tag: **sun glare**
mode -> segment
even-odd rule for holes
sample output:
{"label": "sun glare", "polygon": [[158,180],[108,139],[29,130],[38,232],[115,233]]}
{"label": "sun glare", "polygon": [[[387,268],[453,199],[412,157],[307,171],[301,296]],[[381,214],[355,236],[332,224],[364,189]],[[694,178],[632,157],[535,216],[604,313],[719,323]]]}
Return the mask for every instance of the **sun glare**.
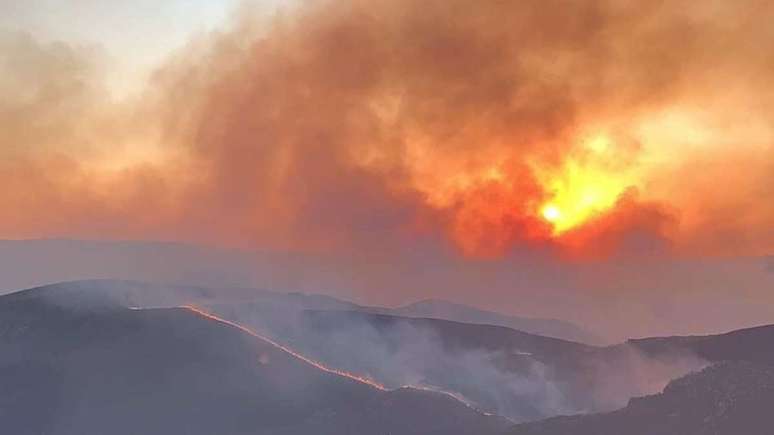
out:
{"label": "sun glare", "polygon": [[634,175],[629,171],[611,167],[606,162],[615,157],[615,145],[609,137],[600,135],[583,142],[585,148],[592,152],[568,156],[562,164],[549,170],[538,170],[545,191],[549,193],[549,197],[539,208],[539,214],[552,225],[554,235],[558,235],[583,224],[597,215],[614,207],[620,196],[635,180]]}
{"label": "sun glare", "polygon": [[542,214],[545,219],[550,222],[556,222],[561,216],[561,212],[557,206],[551,204],[547,204],[542,210]]}

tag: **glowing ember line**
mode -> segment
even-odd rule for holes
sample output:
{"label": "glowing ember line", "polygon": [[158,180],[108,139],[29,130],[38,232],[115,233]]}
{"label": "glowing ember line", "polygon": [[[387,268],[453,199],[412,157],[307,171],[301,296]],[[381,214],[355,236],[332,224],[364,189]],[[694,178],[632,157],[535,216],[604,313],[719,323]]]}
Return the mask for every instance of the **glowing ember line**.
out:
{"label": "glowing ember line", "polygon": [[[194,305],[185,305],[181,307],[205,318],[231,326],[240,330],[267,343],[316,368],[329,373],[337,375],[362,383],[382,391],[390,391],[387,387],[369,378],[361,376],[341,370],[328,367],[322,363],[311,359],[297,352],[292,349],[273,340],[245,326],[229,320],[220,317]],[[454,392],[450,392],[437,387],[424,385],[406,385],[401,388],[435,393],[445,395],[454,399],[468,407],[484,415],[489,416],[495,415],[484,411],[479,408],[460,394]]]}
{"label": "glowing ember line", "polygon": [[444,390],[438,387],[423,385],[407,385],[401,388],[430,392],[438,394],[445,395],[454,399],[464,404],[468,407],[481,412],[486,415],[493,415],[483,411],[478,408],[470,401],[460,394]]}
{"label": "glowing ember line", "polygon": [[506,416],[496,414],[483,410],[474,403],[461,394],[443,389],[435,386],[425,385],[407,385],[400,388],[429,392],[447,396],[461,403],[467,407],[485,416],[492,417],[497,417],[505,419],[515,424],[517,422]]}
{"label": "glowing ember line", "polygon": [[191,305],[186,305],[181,307],[206,318],[234,327],[252,336],[262,340],[275,347],[312,366],[325,372],[341,376],[367,385],[382,391],[387,391],[387,388],[371,379],[341,370],[328,367],[320,362],[311,359],[267,337],[262,335],[247,327],[220,317],[206,311],[198,307]]}

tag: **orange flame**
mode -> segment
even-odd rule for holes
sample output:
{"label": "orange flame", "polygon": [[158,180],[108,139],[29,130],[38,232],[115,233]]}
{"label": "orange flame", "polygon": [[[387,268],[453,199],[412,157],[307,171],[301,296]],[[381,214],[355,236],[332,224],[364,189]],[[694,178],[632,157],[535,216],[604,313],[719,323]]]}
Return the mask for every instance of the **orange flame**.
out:
{"label": "orange flame", "polygon": [[607,212],[614,207],[623,193],[628,189],[637,185],[640,181],[634,164],[630,161],[631,157],[608,135],[598,134],[582,141],[566,156],[558,167],[549,168],[535,167],[534,170],[548,198],[538,211],[542,217],[553,226],[553,235],[557,236],[585,224],[596,217]]}
{"label": "orange flame", "polygon": [[186,305],[181,307],[206,318],[234,327],[275,347],[312,366],[325,372],[344,377],[367,385],[382,391],[388,391],[385,386],[369,378],[361,376],[341,370],[328,367],[320,362],[311,359],[259,333],[247,327],[232,321],[227,320],[193,305]]}
{"label": "orange flame", "polygon": [[[225,319],[194,305],[185,305],[181,307],[205,318],[231,326],[254,337],[259,339],[288,354],[312,366],[325,372],[344,377],[369,386],[381,391],[390,391],[387,387],[368,377],[361,376],[350,372],[329,367],[322,363],[305,356],[292,349],[273,340],[241,324]],[[404,385],[398,389],[410,389],[430,392],[447,396],[484,415],[489,416],[494,415],[480,409],[469,400],[460,394],[455,392],[451,392],[434,386],[422,385]]]}

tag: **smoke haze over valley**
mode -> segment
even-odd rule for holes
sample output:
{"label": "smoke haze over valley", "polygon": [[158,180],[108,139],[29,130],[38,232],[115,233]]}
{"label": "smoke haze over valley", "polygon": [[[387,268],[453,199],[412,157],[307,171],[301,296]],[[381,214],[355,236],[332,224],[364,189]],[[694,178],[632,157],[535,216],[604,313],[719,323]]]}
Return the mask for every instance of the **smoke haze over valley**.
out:
{"label": "smoke haze over valley", "polygon": [[[428,257],[420,252],[383,263],[377,258],[365,256],[315,255],[293,252],[245,251],[166,243],[59,240],[0,241],[0,290],[7,291],[64,281],[98,278],[133,280],[212,287],[239,287],[330,295],[353,301],[360,305],[401,306],[427,299],[446,300],[522,317],[566,320],[586,331],[569,331],[556,324],[533,329],[527,324],[495,318],[459,317],[461,321],[497,324],[549,336],[596,343],[611,343],[634,337],[661,335],[715,333],[767,323],[774,315],[772,287],[774,280],[772,257],[757,257],[694,259],[628,259],[615,261],[567,264],[528,256],[472,262],[453,256]],[[404,310],[395,314],[419,317],[433,314],[426,311],[411,312]]]}

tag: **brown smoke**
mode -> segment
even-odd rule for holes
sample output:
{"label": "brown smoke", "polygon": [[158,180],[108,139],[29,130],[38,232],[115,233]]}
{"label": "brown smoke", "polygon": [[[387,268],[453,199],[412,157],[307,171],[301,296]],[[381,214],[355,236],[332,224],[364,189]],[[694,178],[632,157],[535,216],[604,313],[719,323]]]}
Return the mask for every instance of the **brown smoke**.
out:
{"label": "brown smoke", "polygon": [[[656,251],[672,248],[719,253],[765,253],[774,247],[771,195],[772,139],[768,118],[774,99],[771,19],[774,13],[768,1],[679,3],[598,1],[408,1],[321,0],[270,17],[259,16],[246,7],[231,28],[196,41],[161,66],[140,101],[116,103],[106,98],[85,54],[60,46],[44,47],[30,39],[4,38],[0,118],[0,157],[1,234],[8,237],[52,236],[179,239],[238,246],[300,250],[392,250],[447,243],[470,255],[499,255],[517,246],[558,246],[578,254],[607,255],[621,249]],[[582,154],[579,137],[599,127],[619,138],[617,168],[605,163],[604,170],[626,171],[616,203],[563,234],[555,234],[539,210],[552,196],[540,173],[561,173],[568,157]],[[140,163],[105,168],[114,150],[144,149],[149,144],[157,152]],[[673,112],[699,112],[712,127],[695,134],[693,126],[652,120]],[[726,176],[723,190],[705,185]],[[657,148],[655,164],[643,150]],[[750,128],[737,127],[742,118]]]}

